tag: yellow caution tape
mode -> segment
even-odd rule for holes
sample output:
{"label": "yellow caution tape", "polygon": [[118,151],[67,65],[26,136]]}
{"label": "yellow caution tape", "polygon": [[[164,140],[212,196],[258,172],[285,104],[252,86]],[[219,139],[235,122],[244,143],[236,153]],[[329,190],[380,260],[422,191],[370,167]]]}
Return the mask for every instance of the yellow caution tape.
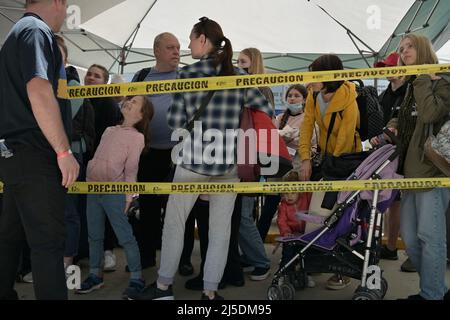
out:
{"label": "yellow caution tape", "polygon": [[[417,178],[413,179],[373,180],[333,181],[309,182],[276,182],[254,183],[97,183],[77,182],[69,189],[69,193],[78,194],[192,194],[245,193],[278,193],[301,192],[346,191],[397,189],[401,190],[416,189],[446,188],[450,187],[450,178]],[[0,193],[3,192],[3,186],[0,182]]]}
{"label": "yellow caution tape", "polygon": [[298,84],[314,82],[322,82],[346,80],[359,79],[368,79],[437,73],[450,71],[450,64],[437,64],[433,65],[407,66],[382,68],[374,68],[316,72],[286,73],[234,76],[198,78],[143,82],[88,86],[74,86],[69,87],[61,81],[58,91],[58,97],[73,99],[99,97],[107,97],[135,95],[146,95],[170,93],[204,91],[269,86]]}

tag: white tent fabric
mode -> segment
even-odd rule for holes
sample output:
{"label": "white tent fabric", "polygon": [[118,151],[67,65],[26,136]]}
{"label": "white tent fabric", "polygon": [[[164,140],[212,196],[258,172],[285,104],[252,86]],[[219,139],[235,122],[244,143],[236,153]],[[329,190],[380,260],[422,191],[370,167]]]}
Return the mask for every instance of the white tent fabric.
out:
{"label": "white tent fabric", "polygon": [[437,54],[439,59],[441,63],[450,63],[450,41],[448,41],[442,48],[438,50]]}
{"label": "white tent fabric", "polygon": [[[249,0],[158,0],[142,23],[133,46],[137,48],[151,48],[154,37],[162,31],[170,31],[179,37],[182,49],[187,49],[190,30],[199,17],[206,16],[217,21],[222,27],[226,36],[231,40],[235,51],[254,46],[267,53],[326,53],[333,52],[346,54],[358,52],[343,28],[325,14],[317,5],[321,6],[345,25],[375,50],[381,48],[402,18],[414,2],[414,0],[393,1],[389,0],[361,0],[357,1],[351,0],[330,1],[326,0],[283,0],[271,1]],[[128,0],[113,7],[83,24],[82,28],[120,46],[124,45],[136,26],[149,8],[153,5],[153,1],[143,0]]]}
{"label": "white tent fabric", "polygon": [[[385,0],[276,0],[187,0],[68,0],[69,7],[75,5],[80,9],[80,29],[71,30],[66,24],[63,33],[69,48],[69,62],[85,68],[94,63],[103,64],[113,72],[122,72],[120,58],[127,56],[122,62],[125,72],[132,73],[155,62],[151,46],[155,35],[165,31],[173,32],[179,39],[183,50],[181,64],[193,63],[188,48],[188,36],[193,24],[202,16],[207,16],[221,23],[225,34],[232,42],[236,58],[239,51],[246,47],[254,46],[262,50],[266,68],[271,72],[305,71],[310,63],[319,55],[325,53],[339,53],[345,68],[364,68],[396,48],[398,38],[389,42],[390,35],[405,32],[413,20],[411,31],[427,23],[427,16],[433,11],[433,18],[422,32],[435,42],[436,50],[448,41],[450,34],[449,28],[445,30],[450,14],[449,0],[403,0],[399,1]],[[23,13],[24,0],[0,0],[0,47],[12,25]],[[369,61],[365,62],[344,28],[318,7],[323,8],[360,38],[368,47],[355,40]],[[450,57],[443,48],[439,53],[444,62]],[[145,15],[135,38],[132,33]]]}

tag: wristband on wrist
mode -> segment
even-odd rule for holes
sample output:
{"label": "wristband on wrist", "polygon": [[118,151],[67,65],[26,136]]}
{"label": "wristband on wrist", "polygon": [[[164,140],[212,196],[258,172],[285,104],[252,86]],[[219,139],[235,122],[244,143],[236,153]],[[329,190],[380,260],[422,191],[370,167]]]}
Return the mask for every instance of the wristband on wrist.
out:
{"label": "wristband on wrist", "polygon": [[72,152],[69,148],[69,150],[57,153],[57,159],[65,158],[66,157],[72,154]]}

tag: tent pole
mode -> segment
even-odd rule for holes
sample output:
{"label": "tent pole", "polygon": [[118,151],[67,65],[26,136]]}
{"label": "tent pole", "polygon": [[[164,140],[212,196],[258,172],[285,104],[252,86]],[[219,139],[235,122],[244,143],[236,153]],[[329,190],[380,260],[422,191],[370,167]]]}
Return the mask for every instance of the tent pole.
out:
{"label": "tent pole", "polygon": [[347,34],[351,34],[354,37],[373,53],[375,54],[377,52],[374,50],[367,44],[363,41],[347,27],[336,19],[323,8],[321,6],[317,5],[321,10],[325,12],[328,16],[336,22],[347,31]]}
{"label": "tent pole", "polygon": [[435,11],[440,2],[440,0],[437,0],[430,13],[423,26],[424,27],[428,27],[429,25],[428,23]]}
{"label": "tent pole", "polygon": [[366,63],[369,68],[371,68],[371,66],[366,58],[358,46],[356,42],[353,38],[352,33],[351,35],[348,31],[347,33],[348,35],[351,40],[357,49],[359,53],[363,59]]}
{"label": "tent pole", "polygon": [[318,5],[317,5],[321,10],[342,27],[346,30],[347,34],[355,46],[361,56],[369,67],[370,68],[371,66],[354,39],[355,38],[362,44],[367,48],[369,49],[372,54],[376,54],[378,53],[374,50],[367,44],[363,41],[347,27],[342,23],[335,18],[330,14],[322,7]]}
{"label": "tent pole", "polygon": [[419,12],[422,7],[424,2],[421,0],[420,1],[420,3],[412,19],[411,20],[406,32],[404,33],[408,33],[412,30],[410,30],[412,25],[414,22]]}
{"label": "tent pole", "polygon": [[[124,66],[126,65],[126,61],[128,57],[129,53],[133,45],[139,31],[141,27],[141,24],[150,12],[158,0],[154,0],[154,1],[145,13],[139,22],[124,44],[122,48],[121,57],[121,63],[120,61],[121,67],[121,74],[123,74],[124,70]],[[128,44],[131,39],[131,42],[128,46]]]}
{"label": "tent pole", "polygon": [[8,20],[12,23],[14,24],[17,23],[8,16],[1,11],[0,10],[0,15],[7,19]]}

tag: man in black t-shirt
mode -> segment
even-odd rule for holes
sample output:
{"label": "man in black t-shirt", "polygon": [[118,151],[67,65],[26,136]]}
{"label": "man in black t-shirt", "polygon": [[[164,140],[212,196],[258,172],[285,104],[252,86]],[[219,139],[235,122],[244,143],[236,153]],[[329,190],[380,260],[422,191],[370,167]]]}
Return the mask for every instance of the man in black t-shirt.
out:
{"label": "man in black t-shirt", "polygon": [[79,167],[71,152],[69,141],[71,117],[70,107],[62,100],[56,100],[58,81],[65,78],[61,55],[52,32],[59,32],[66,16],[67,0],[26,0],[26,14],[18,21],[10,32],[0,52],[0,140],[4,140],[0,160],[0,180],[4,182],[3,209],[0,219],[0,299],[16,298],[13,288],[21,249],[26,238],[30,247],[35,295],[37,299],[67,299],[67,290],[63,262],[65,236],[64,217],[64,203],[66,188],[72,184],[78,175]]}

